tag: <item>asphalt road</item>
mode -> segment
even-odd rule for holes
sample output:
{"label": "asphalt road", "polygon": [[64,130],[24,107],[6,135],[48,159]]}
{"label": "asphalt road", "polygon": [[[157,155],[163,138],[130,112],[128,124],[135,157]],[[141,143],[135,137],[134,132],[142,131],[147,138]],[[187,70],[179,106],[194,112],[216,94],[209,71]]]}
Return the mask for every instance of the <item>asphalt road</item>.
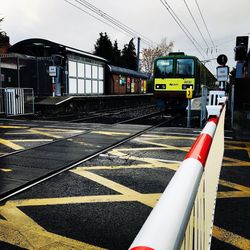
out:
{"label": "asphalt road", "polygon": [[[199,132],[191,129],[171,128],[158,128],[117,148],[103,154],[67,172],[61,174],[21,193],[2,203],[0,207],[0,249],[9,249],[127,249],[131,243],[163,191],[171,179]],[[225,147],[225,153],[219,185],[212,244],[211,249],[248,249],[250,236],[249,212],[250,200],[249,169],[250,163],[249,159],[250,143],[226,140]],[[2,127],[1,138],[5,138],[0,147],[2,154],[17,150],[12,146],[31,147],[33,142],[37,145],[38,141],[31,141],[26,145],[25,139],[56,140],[55,136],[65,137],[69,134],[76,134],[86,129],[86,125],[74,125],[67,127],[43,123],[32,125],[33,133],[28,124],[16,124],[14,128]],[[8,168],[7,166],[0,170],[2,176]],[[39,134],[34,133],[34,126],[36,131],[44,132]],[[18,142],[16,137],[20,137]]]}

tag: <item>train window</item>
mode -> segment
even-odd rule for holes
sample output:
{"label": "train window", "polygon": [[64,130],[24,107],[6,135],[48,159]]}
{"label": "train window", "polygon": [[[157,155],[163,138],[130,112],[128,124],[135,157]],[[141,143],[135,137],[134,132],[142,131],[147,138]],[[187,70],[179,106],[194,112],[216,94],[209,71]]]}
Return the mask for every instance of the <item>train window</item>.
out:
{"label": "train window", "polygon": [[176,77],[193,77],[194,75],[194,60],[192,59],[177,59],[177,66],[176,73]]}
{"label": "train window", "polygon": [[166,77],[173,76],[173,59],[160,59],[156,61],[155,70],[155,77],[163,78]]}

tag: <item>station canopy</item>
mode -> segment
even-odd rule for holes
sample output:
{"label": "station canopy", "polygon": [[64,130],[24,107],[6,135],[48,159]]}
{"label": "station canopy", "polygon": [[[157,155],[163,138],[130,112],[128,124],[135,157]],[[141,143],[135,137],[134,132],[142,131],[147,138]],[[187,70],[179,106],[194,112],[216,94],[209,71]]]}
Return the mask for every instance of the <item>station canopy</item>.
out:
{"label": "station canopy", "polygon": [[107,63],[107,60],[101,57],[96,56],[90,53],[64,45],[47,40],[39,38],[33,38],[29,39],[23,40],[11,46],[8,50],[9,53],[15,53],[27,55],[37,57],[49,57],[53,55],[60,55],[64,57],[68,54],[74,54]]}

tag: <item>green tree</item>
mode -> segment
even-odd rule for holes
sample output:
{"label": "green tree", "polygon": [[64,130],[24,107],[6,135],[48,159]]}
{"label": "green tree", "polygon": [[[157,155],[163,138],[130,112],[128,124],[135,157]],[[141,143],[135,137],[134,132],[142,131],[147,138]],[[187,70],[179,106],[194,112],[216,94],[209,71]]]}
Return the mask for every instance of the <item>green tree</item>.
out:
{"label": "green tree", "polygon": [[116,66],[121,66],[121,52],[118,47],[118,43],[116,39],[113,45],[113,55],[112,64]]}
{"label": "green tree", "polygon": [[93,53],[98,56],[102,57],[106,59],[113,65],[122,67],[134,70],[137,70],[137,60],[135,46],[132,38],[127,45],[126,43],[123,48],[122,53],[119,49],[117,39],[112,45],[112,43],[109,37],[106,32],[104,33],[100,32],[100,36],[97,40],[95,45],[94,46],[95,49]]}
{"label": "green tree", "polygon": [[125,44],[123,50],[122,49],[121,62],[122,60],[121,65],[125,68],[131,69],[133,70],[137,70],[137,61],[135,45],[134,44],[133,39],[131,39],[128,44]]}
{"label": "green tree", "polygon": [[113,48],[112,43],[109,37],[105,31],[104,35],[102,32],[99,34],[100,36],[97,40],[95,45],[94,46],[95,49],[94,54],[96,55],[104,58],[111,62],[113,61]]}

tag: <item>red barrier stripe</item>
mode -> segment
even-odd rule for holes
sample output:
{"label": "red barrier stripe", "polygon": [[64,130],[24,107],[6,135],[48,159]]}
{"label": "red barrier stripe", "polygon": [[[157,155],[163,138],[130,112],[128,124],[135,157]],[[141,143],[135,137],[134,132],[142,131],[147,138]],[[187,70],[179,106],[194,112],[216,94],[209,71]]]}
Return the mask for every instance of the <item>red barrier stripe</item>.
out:
{"label": "red barrier stripe", "polygon": [[135,247],[129,250],[156,250],[154,249],[149,247],[143,246],[139,246]]}
{"label": "red barrier stripe", "polygon": [[213,117],[209,118],[208,122],[214,122],[217,126],[219,119],[219,117],[217,116],[215,117]]}
{"label": "red barrier stripe", "polygon": [[193,158],[196,159],[201,162],[202,166],[205,167],[205,164],[208,154],[212,141],[212,137],[210,135],[206,134],[200,134],[200,135],[197,139],[188,153],[185,158],[185,159],[189,158]]}

